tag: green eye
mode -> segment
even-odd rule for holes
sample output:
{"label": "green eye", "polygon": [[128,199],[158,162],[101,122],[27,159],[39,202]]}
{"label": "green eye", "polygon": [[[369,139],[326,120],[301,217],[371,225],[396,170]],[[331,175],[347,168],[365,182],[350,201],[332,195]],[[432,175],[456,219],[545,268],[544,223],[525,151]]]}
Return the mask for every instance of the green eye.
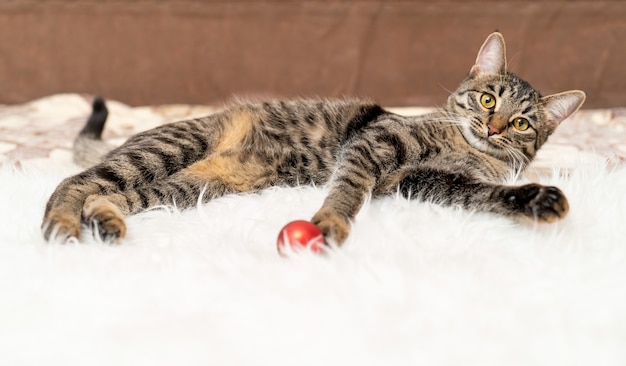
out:
{"label": "green eye", "polygon": [[484,93],[480,98],[480,101],[483,107],[487,109],[491,109],[495,107],[496,101],[494,96],[488,93]]}
{"label": "green eye", "polygon": [[527,119],[520,117],[518,117],[513,120],[513,127],[518,130],[520,131],[524,131],[528,129],[530,125]]}

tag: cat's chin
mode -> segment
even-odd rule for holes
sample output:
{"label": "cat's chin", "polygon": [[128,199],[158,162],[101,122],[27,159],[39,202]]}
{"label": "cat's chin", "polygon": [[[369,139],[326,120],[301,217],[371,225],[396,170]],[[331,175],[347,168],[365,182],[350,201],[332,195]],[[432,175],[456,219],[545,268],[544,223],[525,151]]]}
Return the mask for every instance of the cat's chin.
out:
{"label": "cat's chin", "polygon": [[486,137],[481,136],[477,136],[470,128],[463,128],[462,133],[466,141],[473,147],[480,151],[495,157],[500,158],[504,158],[508,155],[502,148],[493,143]]}

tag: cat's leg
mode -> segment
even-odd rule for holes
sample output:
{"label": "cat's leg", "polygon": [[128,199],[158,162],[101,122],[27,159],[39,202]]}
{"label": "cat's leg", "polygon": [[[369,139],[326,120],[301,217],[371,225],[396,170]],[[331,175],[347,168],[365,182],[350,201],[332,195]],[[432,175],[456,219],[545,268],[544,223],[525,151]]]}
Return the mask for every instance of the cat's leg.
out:
{"label": "cat's leg", "polygon": [[[83,209],[89,198],[91,204],[95,197],[119,194],[127,191],[131,191],[136,187],[166,180],[180,168],[174,164],[175,155],[162,146],[157,150],[143,149],[133,149],[134,145],[130,143],[122,147],[126,150],[120,152],[101,163],[63,181],[55,190],[47,203],[42,226],[44,237],[48,240],[54,237],[62,240],[69,237],[79,238],[80,234],[81,219],[84,213]],[[188,153],[191,157],[181,158],[182,162],[178,165],[188,164],[185,159],[193,161],[199,157],[203,151],[199,147],[197,153],[193,155]]]}
{"label": "cat's leg", "polygon": [[327,243],[342,244],[347,238],[349,234],[351,223],[362,206],[374,186],[374,181],[355,172],[347,171],[340,174],[333,180],[329,193],[325,199],[322,206],[313,217],[311,221],[320,229]]}
{"label": "cat's leg", "polygon": [[[204,158],[208,152],[225,149],[228,144],[234,144],[245,136],[251,124],[251,116],[240,111],[236,113],[226,113],[209,116],[204,118],[168,124],[133,136],[124,144],[110,153],[105,161],[79,174],[64,180],[56,189],[47,203],[42,226],[44,237],[48,240],[54,237],[61,239],[69,237],[79,238],[82,217],[85,213],[92,217],[110,218],[111,225],[110,230],[114,235],[123,235],[123,221],[120,217],[125,210],[124,205],[119,196],[130,197],[135,187],[152,186],[167,179]],[[109,204],[98,205],[94,202],[105,202],[99,196],[110,196]],[[136,207],[129,203],[130,212],[140,208],[145,209],[146,205]],[[83,210],[85,203],[89,203],[87,212]],[[117,207],[117,212],[113,208],[105,209],[105,207]]]}
{"label": "cat's leg", "polygon": [[233,192],[230,188],[220,182],[205,182],[187,179],[183,174],[177,174],[173,176],[151,184],[137,187],[123,191],[104,195],[97,193],[86,198],[82,211],[82,218],[93,230],[97,230],[102,238],[109,239],[120,239],[126,236],[126,228],[125,217],[145,210],[151,207],[162,206],[172,206],[181,210],[189,208],[200,203],[205,203],[214,198],[220,197],[226,193]]}
{"label": "cat's leg", "polygon": [[364,139],[360,139],[351,146],[345,147],[342,158],[338,162],[335,172],[329,183],[330,190],[324,201],[322,206],[313,217],[311,221],[320,229],[327,243],[342,244],[349,235],[351,223],[372,191],[378,180],[383,173],[391,165],[390,161],[395,153],[393,144],[380,142],[371,143]]}
{"label": "cat's leg", "polygon": [[315,214],[311,221],[320,229],[327,243],[342,244],[347,238],[350,232],[350,225],[368,197],[377,190],[383,178],[389,176],[390,172],[395,170],[404,163],[407,153],[407,146],[399,134],[392,132],[381,132],[380,128],[373,128],[361,132],[358,138],[353,138],[342,148],[341,155],[337,160],[334,172],[328,185],[330,190],[321,207]]}
{"label": "cat's leg", "polygon": [[148,208],[163,205],[176,207],[181,210],[189,208],[199,203],[204,203],[228,193],[255,191],[270,185],[276,180],[276,174],[272,174],[271,168],[263,165],[253,159],[243,160],[237,155],[224,154],[199,161],[168,177],[145,184],[106,194],[93,194],[86,198],[82,213],[83,220],[99,230],[101,236],[119,238],[125,237],[126,227],[123,217],[143,211]]}
{"label": "cat's leg", "polygon": [[45,240],[55,239],[64,240],[70,237],[80,238],[81,216],[85,200],[90,196],[118,191],[130,182],[130,178],[125,178],[124,173],[133,176],[129,173],[128,163],[122,159],[112,159],[63,180],[57,187],[47,202],[42,225]]}
{"label": "cat's leg", "polygon": [[[90,208],[95,197],[120,194],[133,191],[133,188],[154,182],[159,182],[169,178],[169,172],[162,159],[157,159],[156,155],[147,153],[138,152],[118,155],[78,174],[64,180],[55,190],[47,203],[42,226],[44,237],[48,240],[54,237],[62,240],[69,237],[79,238],[81,222],[85,213],[83,209],[86,203],[90,203]],[[102,212],[99,216],[105,216],[111,214]],[[119,230],[123,237],[123,230]]]}
{"label": "cat's leg", "polygon": [[42,226],[43,233],[46,240],[56,238],[63,240],[70,237],[79,238],[80,234],[81,218],[81,213],[85,199],[90,195],[100,192],[109,185],[113,186],[112,183],[95,179],[93,172],[89,170],[68,178],[66,178],[56,189],[48,201],[45,210]]}
{"label": "cat's leg", "polygon": [[556,187],[537,184],[528,184],[520,186],[511,186],[488,183],[462,174],[425,168],[418,168],[406,175],[398,184],[399,190],[405,197],[414,198],[445,205],[459,206],[465,209],[488,212],[519,218],[526,218],[542,222],[552,222],[564,218],[569,210],[569,204],[564,194]]}

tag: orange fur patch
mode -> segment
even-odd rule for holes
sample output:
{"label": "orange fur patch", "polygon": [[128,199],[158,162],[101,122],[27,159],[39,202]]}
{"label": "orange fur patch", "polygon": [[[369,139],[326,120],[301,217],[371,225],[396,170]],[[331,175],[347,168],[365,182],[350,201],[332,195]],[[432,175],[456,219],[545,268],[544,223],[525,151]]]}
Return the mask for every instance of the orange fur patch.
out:
{"label": "orange fur patch", "polygon": [[257,187],[262,186],[269,173],[266,167],[250,162],[240,162],[237,156],[220,156],[216,157],[211,157],[203,161],[196,163],[183,171],[196,179],[204,181],[218,181],[237,191],[244,192],[252,191]]}
{"label": "orange fur patch", "polygon": [[244,111],[233,112],[230,119],[226,124],[222,137],[213,154],[183,170],[181,173],[194,180],[209,181],[218,181],[235,190],[242,192],[247,192],[263,185],[270,173],[266,166],[253,160],[242,162],[239,158],[243,142],[249,134],[255,120],[254,116]]}
{"label": "orange fur patch", "polygon": [[246,137],[251,129],[254,122],[254,117],[251,113],[243,111],[234,111],[230,117],[229,121],[225,123],[224,131],[219,143],[216,148],[215,154],[218,155],[234,147],[239,146]]}

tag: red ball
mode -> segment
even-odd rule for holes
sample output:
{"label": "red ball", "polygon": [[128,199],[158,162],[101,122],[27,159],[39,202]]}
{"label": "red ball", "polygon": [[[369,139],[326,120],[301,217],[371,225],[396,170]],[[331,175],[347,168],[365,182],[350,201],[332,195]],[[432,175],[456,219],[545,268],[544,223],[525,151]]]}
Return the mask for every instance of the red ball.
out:
{"label": "red ball", "polygon": [[302,220],[297,220],[289,223],[280,230],[277,240],[277,247],[279,254],[285,256],[287,252],[285,246],[288,245],[295,251],[303,250],[309,250],[315,253],[322,253],[324,250],[325,244],[323,235],[316,225],[308,221]]}

